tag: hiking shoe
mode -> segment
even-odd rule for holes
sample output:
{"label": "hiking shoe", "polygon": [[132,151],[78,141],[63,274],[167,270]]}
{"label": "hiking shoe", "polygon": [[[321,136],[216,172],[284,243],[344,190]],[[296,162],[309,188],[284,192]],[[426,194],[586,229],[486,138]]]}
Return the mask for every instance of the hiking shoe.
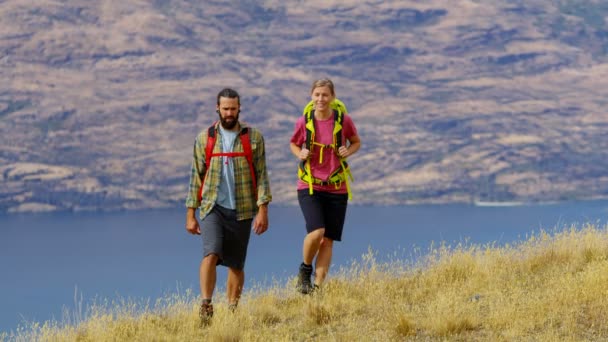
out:
{"label": "hiking shoe", "polygon": [[209,325],[213,316],[213,305],[210,303],[202,303],[199,310],[199,316],[201,324],[201,326],[205,326]]}
{"label": "hiking shoe", "polygon": [[307,265],[303,263],[300,265],[297,283],[296,287],[299,292],[303,294],[307,294],[311,293],[313,286],[312,288],[311,278],[313,270],[312,265]]}

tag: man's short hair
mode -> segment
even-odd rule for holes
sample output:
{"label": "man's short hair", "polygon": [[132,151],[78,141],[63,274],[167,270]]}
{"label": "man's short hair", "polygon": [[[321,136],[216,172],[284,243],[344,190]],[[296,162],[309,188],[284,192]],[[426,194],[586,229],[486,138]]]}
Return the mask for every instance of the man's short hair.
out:
{"label": "man's short hair", "polygon": [[233,89],[229,88],[224,88],[218,93],[217,98],[217,105],[221,104],[220,103],[220,97],[231,98],[236,98],[239,105],[240,105],[240,97],[238,93],[238,92]]}

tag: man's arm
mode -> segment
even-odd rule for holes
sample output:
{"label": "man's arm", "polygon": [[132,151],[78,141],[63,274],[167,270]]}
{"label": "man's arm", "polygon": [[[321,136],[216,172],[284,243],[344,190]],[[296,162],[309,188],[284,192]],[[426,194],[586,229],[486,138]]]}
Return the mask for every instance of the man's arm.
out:
{"label": "man's arm", "polygon": [[268,204],[271,202],[272,198],[266,164],[264,139],[261,133],[258,132],[259,142],[258,140],[254,158],[255,173],[257,178],[257,201],[258,211],[253,222],[253,230],[257,235],[264,233],[268,228],[269,223],[268,220]]}
{"label": "man's arm", "polygon": [[192,234],[199,235],[201,234],[199,224],[196,218],[196,208],[187,208],[186,221],[186,230]]}
{"label": "man's arm", "polygon": [[255,172],[257,179],[257,206],[260,207],[264,204],[268,204],[272,201],[272,197],[270,187],[266,164],[265,151],[264,139],[261,133],[260,134],[258,130],[257,135],[257,145],[254,156],[254,162]]}
{"label": "man's arm", "polygon": [[255,217],[253,224],[253,231],[257,234],[259,235],[265,232],[268,228],[268,205],[269,204],[265,203],[258,206],[258,212]]}
{"label": "man's arm", "polygon": [[202,185],[202,177],[204,177],[206,168],[205,161],[205,156],[206,134],[201,133],[196,138],[193,149],[191,170],[188,195],[186,201],[186,207],[191,208],[198,208],[200,205],[199,192]]}
{"label": "man's arm", "polygon": [[203,134],[199,134],[195,141],[193,151],[193,158],[192,162],[189,186],[189,190],[186,202],[187,211],[186,216],[186,230],[192,234],[200,234],[200,227],[196,217],[196,211],[199,206],[200,208],[200,201],[198,197],[200,189],[202,185],[201,177],[203,177],[206,166],[204,163],[205,158],[204,151],[204,147],[201,142],[203,139]]}

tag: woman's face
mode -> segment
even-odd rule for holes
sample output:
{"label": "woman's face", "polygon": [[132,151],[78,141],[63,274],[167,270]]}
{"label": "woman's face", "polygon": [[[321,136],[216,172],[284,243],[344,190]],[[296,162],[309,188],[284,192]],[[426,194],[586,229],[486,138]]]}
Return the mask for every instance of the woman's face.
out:
{"label": "woman's face", "polygon": [[325,111],[329,110],[330,103],[335,99],[331,92],[330,88],[326,86],[317,87],[312,90],[311,98],[315,106],[315,110],[321,111]]}

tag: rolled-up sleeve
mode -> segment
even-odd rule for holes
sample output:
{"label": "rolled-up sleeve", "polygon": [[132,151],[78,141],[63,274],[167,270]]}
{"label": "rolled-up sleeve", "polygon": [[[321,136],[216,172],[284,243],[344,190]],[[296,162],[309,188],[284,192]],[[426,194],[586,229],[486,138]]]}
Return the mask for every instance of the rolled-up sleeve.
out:
{"label": "rolled-up sleeve", "polygon": [[201,180],[205,173],[205,153],[202,142],[203,138],[203,132],[196,137],[193,148],[193,154],[190,177],[189,189],[186,201],[186,207],[191,208],[198,208],[201,203],[198,197],[202,182]]}
{"label": "rolled-up sleeve", "polygon": [[265,148],[264,138],[261,133],[259,133],[258,142],[254,157],[254,164],[257,180],[256,179],[257,187],[257,206],[267,203],[272,202],[272,197],[271,193],[269,180],[266,163]]}

